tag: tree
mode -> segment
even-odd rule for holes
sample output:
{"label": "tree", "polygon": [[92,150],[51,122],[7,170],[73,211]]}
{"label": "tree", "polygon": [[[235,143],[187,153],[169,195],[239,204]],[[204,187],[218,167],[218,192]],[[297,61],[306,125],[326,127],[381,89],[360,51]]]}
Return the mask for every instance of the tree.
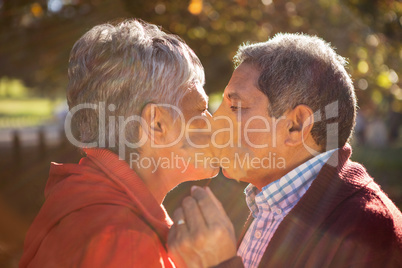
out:
{"label": "tree", "polygon": [[402,14],[402,3],[395,0],[377,1],[357,0],[314,0],[310,1],[260,0],[183,0],[169,1],[157,0],[139,1],[127,0],[113,1],[109,0],[103,1],[76,0],[67,5],[62,5],[58,11],[49,10],[49,4],[58,0],[38,1],[17,0],[5,1],[0,10],[0,19],[2,23],[0,41],[1,75],[21,78],[26,84],[34,87],[43,94],[54,92],[63,92],[66,84],[68,54],[74,42],[87,30],[96,24],[123,17],[137,17],[161,26],[168,31],[182,37],[194,50],[200,58],[206,70],[206,89],[208,93],[222,91],[229,79],[233,69],[231,60],[239,45],[246,41],[255,42],[264,41],[278,32],[301,32],[317,35],[332,43],[340,54],[350,60],[349,70],[353,77],[359,98],[360,106],[373,105],[385,113],[389,107],[398,112],[402,111],[402,86],[398,74],[402,61],[401,30]]}

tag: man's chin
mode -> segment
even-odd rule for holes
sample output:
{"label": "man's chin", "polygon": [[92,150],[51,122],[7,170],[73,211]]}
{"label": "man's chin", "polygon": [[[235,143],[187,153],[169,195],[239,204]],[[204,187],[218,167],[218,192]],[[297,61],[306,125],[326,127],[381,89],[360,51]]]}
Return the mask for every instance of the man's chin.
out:
{"label": "man's chin", "polygon": [[226,169],[222,168],[222,173],[226,178],[231,179],[238,181],[241,181],[241,177],[240,176],[236,176],[236,175],[233,171]]}
{"label": "man's chin", "polygon": [[231,178],[227,170],[222,168],[222,173],[226,178],[231,179]]}

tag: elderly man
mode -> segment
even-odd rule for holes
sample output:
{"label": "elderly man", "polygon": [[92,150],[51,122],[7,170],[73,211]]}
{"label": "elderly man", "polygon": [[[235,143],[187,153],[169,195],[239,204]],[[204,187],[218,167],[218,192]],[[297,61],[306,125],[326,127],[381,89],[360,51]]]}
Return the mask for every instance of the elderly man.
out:
{"label": "elderly man", "polygon": [[202,153],[206,160],[212,157],[208,144],[210,134],[207,129],[211,116],[207,111],[207,97],[203,88],[204,70],[199,60],[191,49],[176,36],[164,33],[157,26],[135,20],[128,20],[115,25],[105,24],[94,27],[80,38],[72,49],[69,66],[69,82],[67,95],[70,113],[66,120],[66,132],[70,141],[82,147],[86,155],[78,164],[52,164],[45,192],[46,201],[27,234],[19,267],[173,267],[165,246],[171,221],[161,204],[167,192],[181,182],[212,177],[218,173],[220,165],[195,165],[194,155]]}
{"label": "elderly man", "polygon": [[[361,165],[350,160],[351,148],[348,144],[355,123],[356,99],[352,82],[344,67],[346,61],[320,38],[294,34],[279,34],[267,42],[241,46],[235,58],[236,68],[224,92],[224,98],[221,105],[214,115],[217,129],[229,129],[235,131],[221,131],[214,141],[221,146],[221,164],[224,176],[251,183],[245,190],[246,200],[251,212],[247,230],[236,253],[232,243],[233,229],[223,211],[208,189],[194,188],[191,196],[184,200],[181,208],[176,210],[173,218],[176,223],[169,233],[169,251],[178,264],[199,267],[215,266],[228,267],[402,267],[402,214]],[[234,146],[229,146],[232,139]],[[219,240],[214,237],[219,233]]]}

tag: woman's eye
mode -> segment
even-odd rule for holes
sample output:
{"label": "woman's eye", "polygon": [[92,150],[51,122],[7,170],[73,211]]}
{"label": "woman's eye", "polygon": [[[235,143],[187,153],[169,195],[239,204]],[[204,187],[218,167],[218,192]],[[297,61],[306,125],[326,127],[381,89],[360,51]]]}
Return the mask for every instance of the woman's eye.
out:
{"label": "woman's eye", "polygon": [[233,111],[237,111],[239,107],[237,106],[232,105],[231,107],[230,105],[230,109]]}

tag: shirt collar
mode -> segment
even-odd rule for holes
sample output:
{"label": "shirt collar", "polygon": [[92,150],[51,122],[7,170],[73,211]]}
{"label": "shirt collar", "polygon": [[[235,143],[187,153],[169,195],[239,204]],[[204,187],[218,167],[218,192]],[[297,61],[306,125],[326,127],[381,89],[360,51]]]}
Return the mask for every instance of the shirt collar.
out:
{"label": "shirt collar", "polygon": [[336,149],[334,149],[320,154],[305,162],[289,172],[281,178],[263,187],[261,192],[258,188],[251,184],[248,185],[245,190],[246,200],[248,206],[254,218],[256,218],[261,211],[283,211],[294,206],[306,191],[318,174],[321,169]]}

